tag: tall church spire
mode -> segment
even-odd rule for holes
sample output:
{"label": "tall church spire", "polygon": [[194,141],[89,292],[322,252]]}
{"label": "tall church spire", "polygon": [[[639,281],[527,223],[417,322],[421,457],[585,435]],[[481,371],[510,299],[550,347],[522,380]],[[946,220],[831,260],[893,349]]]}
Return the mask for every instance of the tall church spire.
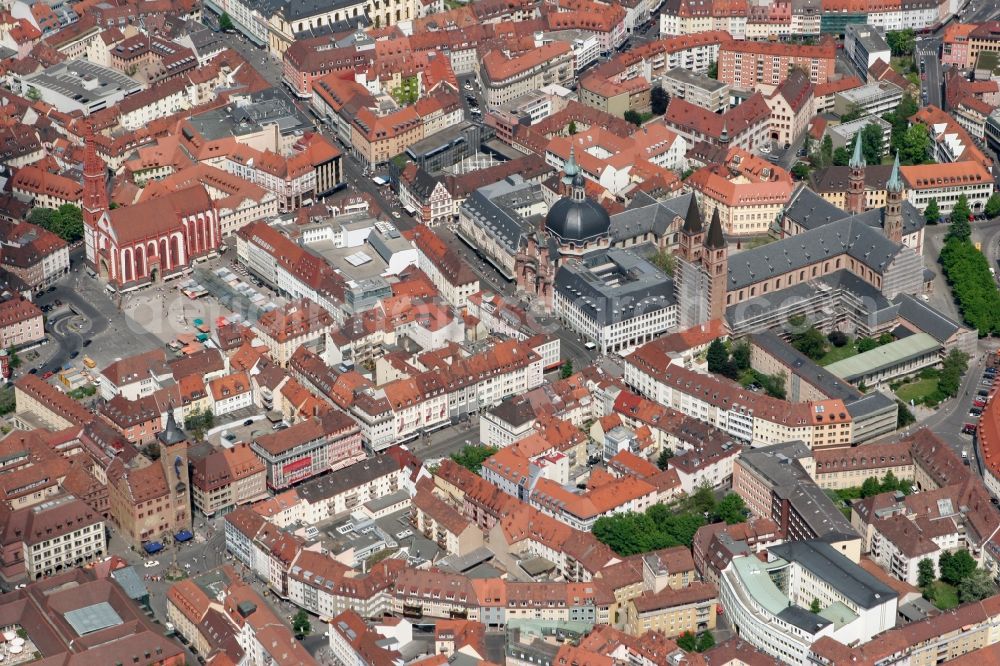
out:
{"label": "tall church spire", "polygon": [[897,149],[892,170],[886,186],[888,192],[895,192],[900,193],[903,191],[904,187],[900,174],[900,169],[899,154]]}
{"label": "tall church spire", "polygon": [[853,154],[849,162],[849,175],[848,190],[846,198],[846,208],[849,213],[856,215],[863,213],[866,208],[866,187],[865,176],[866,164],[863,154],[861,132],[857,132],[856,136]]}
{"label": "tall church spire", "polygon": [[899,172],[899,156],[897,151],[890,177],[886,186],[887,194],[883,220],[883,233],[890,240],[896,243],[902,243],[903,231],[902,205],[903,191],[904,187]]}
{"label": "tall church spire", "polygon": [[723,232],[720,218],[718,208],[715,208],[707,235],[705,241],[705,247],[713,250],[726,248],[726,243]]}
{"label": "tall church spire", "polygon": [[692,194],[682,231],[687,234],[699,234],[703,232],[703,224],[699,206],[694,194]]}
{"label": "tall church spire", "polygon": [[853,169],[864,168],[866,165],[862,150],[862,141],[861,132],[857,132],[856,138],[852,157],[849,162],[849,166]]}

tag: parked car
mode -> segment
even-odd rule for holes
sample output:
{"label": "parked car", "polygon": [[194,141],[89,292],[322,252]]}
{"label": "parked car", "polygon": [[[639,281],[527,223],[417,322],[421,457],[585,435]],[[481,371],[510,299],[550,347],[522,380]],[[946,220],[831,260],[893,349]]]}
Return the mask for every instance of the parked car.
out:
{"label": "parked car", "polygon": [[976,428],[975,424],[969,423],[964,423],[961,433],[970,435],[974,433]]}
{"label": "parked car", "polygon": [[42,379],[48,379],[53,376],[54,373],[51,371],[47,371],[42,375]]}
{"label": "parked car", "polygon": [[248,419],[243,422],[243,426],[249,426],[253,424],[253,419]]}
{"label": "parked car", "polygon": [[977,391],[977,395],[984,397],[988,397],[989,395],[989,391],[985,389],[981,389]]}
{"label": "parked car", "polygon": [[984,400],[978,399],[973,402],[974,407],[981,408],[985,407],[986,403],[986,401]]}
{"label": "parked car", "polygon": [[976,407],[972,407],[974,408],[970,409],[969,415],[976,418],[980,417],[982,413],[982,409]]}
{"label": "parked car", "polygon": [[144,567],[147,568],[152,568],[157,566],[160,564],[158,560],[151,560],[144,563]]}

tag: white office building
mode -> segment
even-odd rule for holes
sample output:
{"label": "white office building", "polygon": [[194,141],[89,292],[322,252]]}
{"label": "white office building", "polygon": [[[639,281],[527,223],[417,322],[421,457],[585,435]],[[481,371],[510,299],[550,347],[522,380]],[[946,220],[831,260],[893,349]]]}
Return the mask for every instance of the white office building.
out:
{"label": "white office building", "polygon": [[[895,626],[898,594],[826,543],[819,541],[794,541],[768,548],[768,562],[763,562],[755,555],[735,557],[723,571],[719,583],[719,596],[730,624],[742,639],[785,663],[804,664],[812,644],[819,639],[828,636],[846,645],[864,644],[878,634]],[[820,611],[813,614],[811,607],[818,603]]]}

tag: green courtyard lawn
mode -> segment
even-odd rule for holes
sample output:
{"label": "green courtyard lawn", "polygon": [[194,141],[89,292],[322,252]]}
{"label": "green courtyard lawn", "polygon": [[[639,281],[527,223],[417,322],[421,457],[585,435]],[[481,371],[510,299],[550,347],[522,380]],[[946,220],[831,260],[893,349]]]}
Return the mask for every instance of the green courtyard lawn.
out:
{"label": "green courtyard lawn", "polygon": [[816,362],[821,366],[826,366],[853,356],[859,353],[855,340],[851,340],[851,342],[841,347],[837,347],[831,344],[827,352]]}
{"label": "green courtyard lawn", "polygon": [[909,405],[911,400],[916,404],[921,404],[924,398],[934,393],[938,386],[938,382],[937,378],[928,378],[926,379],[920,379],[903,385],[896,389],[895,393],[903,402]]}
{"label": "green courtyard lawn", "polygon": [[958,593],[956,588],[939,580],[933,583],[924,590],[929,600],[940,610],[945,611],[958,606],[959,604]]}

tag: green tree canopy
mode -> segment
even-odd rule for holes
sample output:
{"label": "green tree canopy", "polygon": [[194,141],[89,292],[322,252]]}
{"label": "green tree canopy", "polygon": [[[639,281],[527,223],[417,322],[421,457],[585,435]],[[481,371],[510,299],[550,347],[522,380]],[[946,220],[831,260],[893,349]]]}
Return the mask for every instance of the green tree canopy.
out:
{"label": "green tree canopy", "polygon": [[861,498],[867,498],[878,494],[881,492],[881,488],[877,478],[875,477],[869,477],[862,483],[861,490]]}
{"label": "green tree canopy", "polygon": [[700,653],[705,652],[715,646],[715,640],[713,635],[711,632],[705,631],[700,634],[697,640],[696,651]]}
{"label": "green tree canopy", "polygon": [[28,216],[28,221],[41,227],[57,235],[64,240],[71,243],[82,239],[83,233],[82,211],[79,207],[72,204],[64,204],[57,209],[34,208]]}
{"label": "green tree canopy", "polygon": [[716,505],[714,514],[716,521],[725,523],[731,525],[745,522],[747,517],[747,509],[744,501],[741,496],[736,493],[730,492]]}
{"label": "green tree canopy", "polygon": [[206,410],[195,410],[188,414],[184,422],[184,427],[192,436],[196,440],[200,440],[204,438],[206,432],[213,427],[215,419],[214,414],[211,409]]}
{"label": "green tree canopy", "polygon": [[977,565],[975,560],[966,549],[963,549],[951,554],[947,553],[943,553],[939,560],[939,571],[941,580],[949,584],[956,586],[968,577],[975,570]]}
{"label": "green tree canopy", "polygon": [[881,128],[876,124],[868,124],[862,131],[861,135],[863,156],[868,164],[880,164],[884,152],[883,133]]}
{"label": "green tree canopy", "polygon": [[567,358],[564,362],[560,368],[560,375],[561,379],[566,379],[572,376],[574,371],[573,363],[571,359]]}
{"label": "green tree canopy", "polygon": [[637,126],[642,125],[642,116],[636,111],[630,109],[626,111],[623,116],[625,120]]}
{"label": "green tree canopy", "polygon": [[981,600],[993,595],[996,591],[996,585],[994,584],[993,577],[988,570],[976,568],[965,578],[957,585],[960,602],[967,603]]}
{"label": "green tree canopy", "polygon": [[790,172],[793,177],[798,180],[805,180],[810,174],[810,166],[803,162],[798,162],[791,168]]}
{"label": "green tree canopy", "polygon": [[454,461],[476,474],[479,474],[484,461],[499,451],[496,447],[481,445],[466,445],[458,452],[451,456]]}
{"label": "green tree canopy", "polygon": [[751,354],[749,344],[745,341],[741,341],[741,342],[734,344],[731,351],[731,359],[737,369],[743,371],[750,368],[750,358]]}
{"label": "green tree canopy", "polygon": [[669,465],[669,461],[674,455],[672,450],[667,447],[663,447],[658,457],[657,462],[657,466],[662,470],[666,470]]}
{"label": "green tree canopy", "polygon": [[815,614],[819,614],[822,609],[819,599],[814,597],[810,605],[810,611]]}
{"label": "green tree canopy", "polygon": [[969,358],[968,354],[958,349],[952,349],[946,356],[942,362],[942,366],[938,378],[938,390],[941,400],[958,395],[962,378],[966,371]]}
{"label": "green tree canopy", "polygon": [[901,400],[897,399],[897,429],[901,429],[916,422],[916,418],[907,405]]}
{"label": "green tree canopy", "polygon": [[842,146],[835,149],[832,156],[832,164],[835,166],[846,166],[849,164],[851,157],[851,153],[847,148]]}
{"label": "green tree canopy", "polygon": [[710,344],[707,350],[707,362],[709,371],[715,373],[720,373],[729,359],[729,354],[724,342],[720,339],[716,338]]}
{"label": "green tree canopy", "polygon": [[814,360],[820,359],[827,352],[827,342],[826,337],[819,330],[814,327],[810,327],[801,333],[794,335],[792,339],[793,346],[799,351]]}
{"label": "green tree canopy", "polygon": [[895,147],[899,152],[901,163],[910,165],[925,163],[929,157],[932,144],[926,127],[920,124],[916,124],[909,127],[902,136],[899,142]]}
{"label": "green tree canopy", "polygon": [[963,319],[970,327],[978,329],[981,336],[1000,331],[1000,297],[995,280],[989,270],[989,265],[985,256],[973,246],[971,242],[952,237],[946,241],[939,256],[943,271],[962,314]]}
{"label": "green tree canopy", "polygon": [[935,569],[934,562],[928,558],[923,558],[918,563],[918,586],[922,588],[926,587],[932,583],[935,579]]}
{"label": "green tree canopy", "polygon": [[1000,193],[994,192],[987,201],[984,207],[984,213],[986,217],[991,219],[1000,216]]}
{"label": "green tree canopy", "polygon": [[915,47],[916,39],[915,32],[911,27],[903,30],[889,31],[886,34],[886,41],[893,57],[909,56],[913,54]]}
{"label": "green tree canopy", "polygon": [[840,118],[841,123],[851,122],[860,118],[864,112],[862,107],[857,104],[852,104],[844,114]]}
{"label": "green tree canopy", "polygon": [[219,18],[219,29],[223,31],[231,31],[235,29],[235,27],[230,16],[224,11]]}
{"label": "green tree canopy", "polygon": [[940,211],[936,199],[931,199],[925,209],[924,216],[927,223],[935,223],[939,221],[940,217]]}
{"label": "green tree canopy", "polygon": [[300,610],[292,617],[292,630],[299,639],[307,635],[311,632],[311,625],[308,614],[304,610]]}

